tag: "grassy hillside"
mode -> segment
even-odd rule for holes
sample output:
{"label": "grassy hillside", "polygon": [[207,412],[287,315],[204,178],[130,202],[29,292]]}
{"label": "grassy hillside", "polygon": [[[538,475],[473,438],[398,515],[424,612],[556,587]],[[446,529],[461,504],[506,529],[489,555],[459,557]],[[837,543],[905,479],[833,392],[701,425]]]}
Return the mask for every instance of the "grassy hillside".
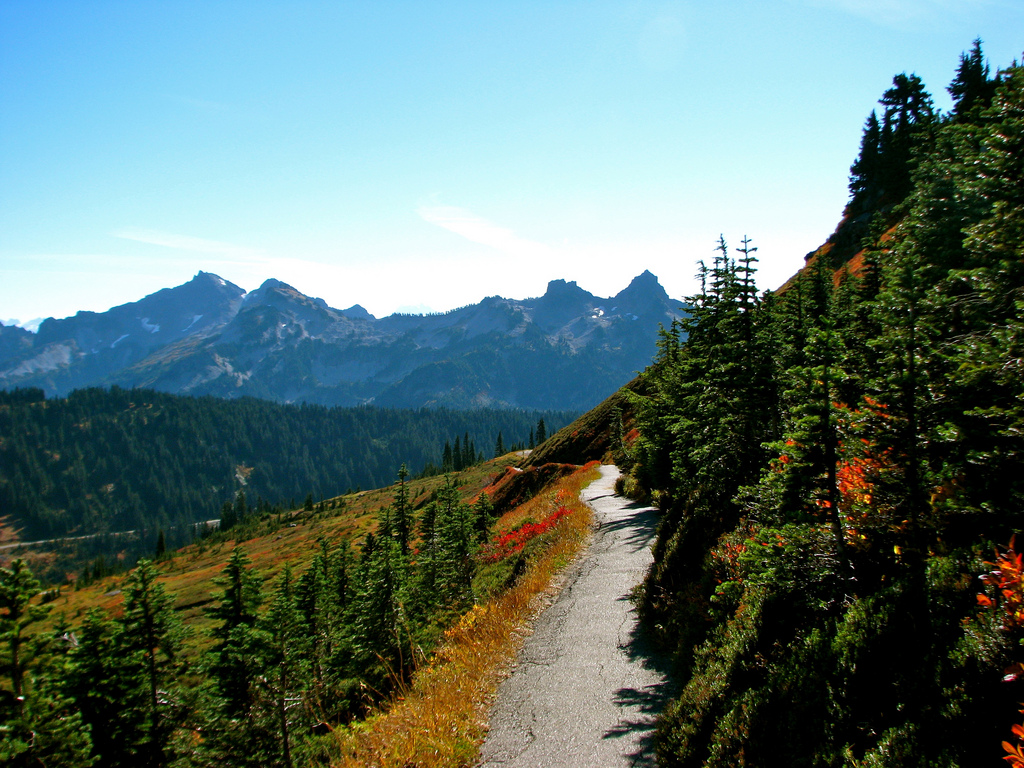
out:
{"label": "grassy hillside", "polygon": [[[211,642],[207,634],[211,621],[202,611],[216,600],[217,588],[214,581],[223,570],[233,549],[241,545],[252,560],[252,568],[271,582],[287,564],[297,572],[306,571],[319,548],[317,541],[325,539],[334,544],[346,541],[358,549],[367,534],[378,529],[378,512],[392,502],[394,485],[325,500],[322,511],[307,512],[300,507],[277,515],[270,515],[229,533],[217,534],[169,554],[156,564],[160,582],[174,598],[174,609],[192,630],[191,642],[197,651]],[[62,588],[60,597],[50,603],[52,620],[76,623],[93,606],[114,613],[120,610],[127,573],[120,573],[79,588]],[[521,457],[511,453],[454,475],[460,494],[465,501],[472,501],[509,467],[515,466]],[[444,481],[442,475],[408,482],[411,504],[420,510]],[[21,552],[36,571],[54,557],[52,553]]]}
{"label": "grassy hillside", "polygon": [[[456,765],[470,762],[482,733],[479,713],[522,637],[522,629],[554,575],[570,561],[588,537],[589,514],[577,497],[590,476],[576,467],[514,470],[524,455],[515,452],[452,475],[404,481],[382,489],[351,494],[287,512],[255,514],[230,531],[216,533],[126,573],[98,578],[79,588],[51,588],[35,598],[17,633],[34,637],[0,683],[0,711],[11,733],[68,731],[58,741],[0,742],[0,755],[60,756],[60,761],[88,764],[90,754],[111,766],[174,759],[181,765],[367,764],[408,765]],[[9,601],[18,593],[31,598],[38,589],[19,561],[0,573],[5,621],[24,609]],[[231,625],[230,594],[256,596],[250,619]],[[149,605],[155,634],[139,647],[130,638],[149,624],[134,622],[141,604]],[[161,692],[152,707],[146,704],[146,668]],[[232,691],[243,691],[245,707],[229,715]],[[28,692],[27,709],[11,696],[20,689]],[[228,684],[237,678],[250,681],[239,689]],[[409,520],[406,550],[401,519]]]}

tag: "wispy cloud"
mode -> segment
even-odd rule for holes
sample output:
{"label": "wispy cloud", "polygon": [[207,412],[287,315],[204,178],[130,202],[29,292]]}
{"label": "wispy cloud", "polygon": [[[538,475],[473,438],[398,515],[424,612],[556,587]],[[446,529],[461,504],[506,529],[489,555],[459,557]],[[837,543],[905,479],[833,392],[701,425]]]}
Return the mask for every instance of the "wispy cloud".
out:
{"label": "wispy cloud", "polygon": [[519,256],[545,256],[554,250],[546,244],[522,238],[509,229],[495,224],[463,208],[441,205],[420,205],[417,210],[418,215],[427,222],[446,229],[471,241],[488,246],[504,253]]}
{"label": "wispy cloud", "polygon": [[130,227],[118,230],[112,233],[115,237],[181,250],[225,256],[250,257],[262,255],[260,251],[245,246],[186,235]]}

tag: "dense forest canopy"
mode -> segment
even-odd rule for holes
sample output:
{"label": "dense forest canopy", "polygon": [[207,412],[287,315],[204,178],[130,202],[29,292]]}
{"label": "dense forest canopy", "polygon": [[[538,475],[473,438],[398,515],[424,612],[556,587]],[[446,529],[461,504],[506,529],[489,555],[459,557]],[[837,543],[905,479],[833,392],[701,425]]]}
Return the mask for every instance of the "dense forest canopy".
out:
{"label": "dense forest canopy", "polygon": [[[483,456],[490,457],[499,437],[509,446],[528,445],[537,424],[545,420],[556,429],[571,420],[573,413],[504,410],[386,409],[373,407],[335,408],[307,405],[292,406],[254,399],[228,401],[210,397],[190,397],[116,388],[76,390],[66,398],[45,399],[39,389],[0,393],[0,507],[24,540],[112,531],[165,529],[187,542],[193,522],[219,517],[223,503],[244,490],[249,506],[287,504],[311,495],[318,500],[356,489],[388,486],[404,463],[414,474],[430,468],[459,469]],[[443,451],[455,441],[454,458]]]}
{"label": "dense forest canopy", "polygon": [[647,395],[632,395],[641,434],[629,482],[653,496],[664,510],[653,568],[643,586],[641,613],[676,657],[681,692],[661,719],[657,751],[664,764],[688,766],[921,766],[998,765],[1023,699],[1020,559],[1005,549],[1024,525],[1024,345],[1024,69],[1016,64],[991,76],[976,42],[949,88],[956,104],[950,114],[938,114],[919,77],[899,74],[866,125],[861,152],[852,169],[849,216],[868,222],[853,266],[834,270],[821,253],[780,295],[757,293],[751,243],[732,252],[723,240],[692,303],[692,314],[663,332],[657,362],[642,376]]}

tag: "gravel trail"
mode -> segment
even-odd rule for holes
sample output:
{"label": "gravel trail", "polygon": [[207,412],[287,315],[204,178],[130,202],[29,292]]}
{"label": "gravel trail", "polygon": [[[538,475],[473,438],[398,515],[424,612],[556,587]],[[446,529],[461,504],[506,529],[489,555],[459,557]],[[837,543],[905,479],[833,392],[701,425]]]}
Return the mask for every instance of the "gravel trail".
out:
{"label": "gravel trail", "polygon": [[509,678],[501,684],[490,717],[489,733],[481,752],[481,766],[510,768],[579,766],[583,768],[654,765],[650,744],[654,718],[669,692],[663,665],[651,652],[638,632],[637,618],[630,599],[631,591],[642,579],[650,563],[657,518],[655,510],[614,495],[614,483],[619,473],[615,466],[603,466],[602,477],[584,490],[582,497],[594,510],[597,527],[591,545],[572,567],[555,602],[541,614]]}

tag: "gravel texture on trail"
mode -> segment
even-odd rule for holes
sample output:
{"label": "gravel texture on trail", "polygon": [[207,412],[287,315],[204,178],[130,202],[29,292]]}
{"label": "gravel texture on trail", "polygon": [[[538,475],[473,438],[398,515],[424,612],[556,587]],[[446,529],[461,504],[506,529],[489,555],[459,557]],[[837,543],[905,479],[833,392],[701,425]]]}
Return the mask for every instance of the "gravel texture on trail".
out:
{"label": "gravel texture on trail", "polygon": [[594,510],[596,527],[592,543],[571,567],[558,597],[539,617],[509,677],[500,686],[490,716],[489,733],[482,747],[480,766],[525,767],[579,766],[583,768],[654,765],[651,743],[654,718],[669,694],[664,661],[653,654],[640,632],[630,596],[634,587],[641,581],[652,560],[650,549],[657,523],[657,512],[614,494],[614,484],[619,472],[615,466],[602,466],[602,477],[584,490],[581,498]]}

